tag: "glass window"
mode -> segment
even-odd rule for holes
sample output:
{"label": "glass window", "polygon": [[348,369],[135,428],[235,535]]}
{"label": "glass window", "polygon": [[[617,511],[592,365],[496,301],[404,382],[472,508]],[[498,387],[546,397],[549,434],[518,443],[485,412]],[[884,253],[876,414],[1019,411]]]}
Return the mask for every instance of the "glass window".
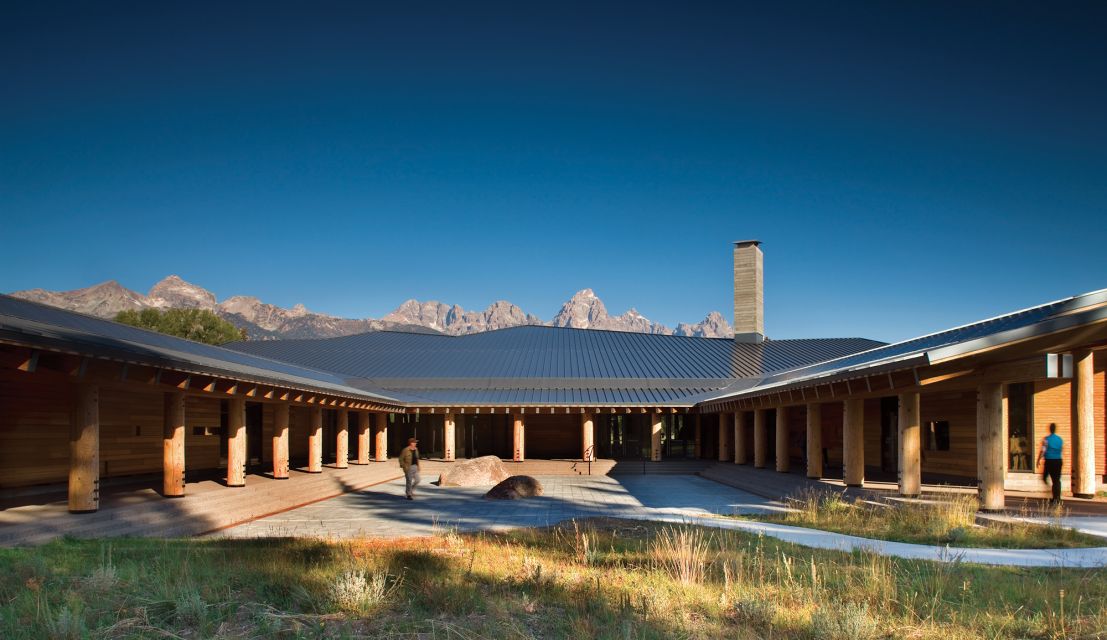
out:
{"label": "glass window", "polygon": [[946,451],[950,450],[949,422],[943,420],[926,422],[924,436],[926,443],[926,449],[930,451]]}
{"label": "glass window", "polygon": [[1033,473],[1032,462],[1033,428],[1033,398],[1032,385],[1027,383],[1008,384],[1007,392],[1008,469],[1013,472],[1024,472]]}

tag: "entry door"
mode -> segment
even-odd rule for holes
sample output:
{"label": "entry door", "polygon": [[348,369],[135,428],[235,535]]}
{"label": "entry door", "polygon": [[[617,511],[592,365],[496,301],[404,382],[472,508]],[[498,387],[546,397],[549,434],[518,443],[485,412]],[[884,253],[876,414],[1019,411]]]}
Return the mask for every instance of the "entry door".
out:
{"label": "entry door", "polygon": [[249,464],[261,464],[263,453],[262,439],[263,421],[263,405],[260,403],[254,403],[248,402],[246,405],[246,411],[245,420],[247,444],[247,456]]}
{"label": "entry door", "polygon": [[893,397],[881,398],[881,470],[887,473],[898,473],[898,399]]}
{"label": "entry door", "polygon": [[608,416],[609,445],[612,458],[635,459],[641,458],[647,455],[646,447],[650,444],[648,436],[645,432],[644,422],[634,419],[638,416],[628,415]]}

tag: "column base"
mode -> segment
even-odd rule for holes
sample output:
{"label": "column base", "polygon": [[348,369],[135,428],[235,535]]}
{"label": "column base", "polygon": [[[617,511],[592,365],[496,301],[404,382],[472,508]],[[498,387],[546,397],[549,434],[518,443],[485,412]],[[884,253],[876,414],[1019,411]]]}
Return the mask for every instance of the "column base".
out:
{"label": "column base", "polygon": [[1073,497],[1083,499],[1091,499],[1095,497],[1095,494],[1081,493],[1073,493]]}
{"label": "column base", "polygon": [[273,479],[276,480],[288,480],[290,476],[284,475],[282,476],[274,476]]}
{"label": "column base", "polygon": [[824,477],[820,474],[817,474],[813,475],[809,474],[806,477],[809,479],[821,480]]}
{"label": "column base", "polygon": [[229,488],[242,488],[246,486],[244,483],[240,484],[229,484],[225,485]]}
{"label": "column base", "polygon": [[917,493],[903,493],[897,494],[901,497],[906,498],[920,498],[921,496],[921,492]]}
{"label": "column base", "polygon": [[86,514],[97,513],[99,509],[76,510],[70,509],[68,512],[71,514]]}
{"label": "column base", "polygon": [[348,464],[346,465],[340,465],[342,466],[336,465],[335,469],[346,469],[348,468]]}
{"label": "column base", "polygon": [[165,498],[181,498],[185,497],[185,494],[181,493],[182,494],[163,494],[164,499]]}
{"label": "column base", "polygon": [[322,470],[308,470],[307,473],[312,474],[321,474],[322,472]]}
{"label": "column base", "polygon": [[845,486],[853,488],[863,488],[863,483],[846,483]]}

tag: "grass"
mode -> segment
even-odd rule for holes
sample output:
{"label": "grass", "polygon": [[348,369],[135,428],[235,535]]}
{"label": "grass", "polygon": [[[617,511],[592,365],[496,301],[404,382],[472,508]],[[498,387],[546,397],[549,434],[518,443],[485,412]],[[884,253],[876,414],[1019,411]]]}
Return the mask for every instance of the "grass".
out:
{"label": "grass", "polygon": [[[976,497],[966,495],[929,498],[924,502],[899,503],[886,501],[878,502],[863,500],[850,502],[837,492],[821,490],[808,490],[791,499],[792,511],[775,514],[753,516],[752,519],[830,531],[868,538],[922,544],[964,547],[1013,548],[1067,548],[1107,546],[1107,540],[1053,524],[986,521],[978,525],[976,518],[978,505]],[[1038,513],[1027,511],[1021,515],[1055,517],[1060,515],[1056,509]]]}
{"label": "grass", "polygon": [[211,637],[338,638],[719,638],[846,639],[1107,638],[1107,570],[1010,569],[892,559],[863,554],[812,550],[738,532],[615,521],[593,521],[544,530],[523,530],[504,534],[446,535],[418,540],[329,542],[307,539],[245,540],[62,540],[37,548],[0,550],[0,638],[207,638]]}

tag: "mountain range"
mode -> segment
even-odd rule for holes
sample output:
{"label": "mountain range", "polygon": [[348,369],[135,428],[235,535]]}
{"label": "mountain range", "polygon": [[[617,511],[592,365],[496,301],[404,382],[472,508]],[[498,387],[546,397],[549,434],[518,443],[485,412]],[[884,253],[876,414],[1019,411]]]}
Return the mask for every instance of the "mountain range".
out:
{"label": "mountain range", "polygon": [[81,289],[62,291],[35,289],[13,292],[12,296],[105,318],[113,318],[119,311],[152,308],[198,308],[210,310],[246,331],[250,339],[326,338],[379,330],[415,331],[459,335],[523,325],[539,325],[703,337],[732,337],[732,328],[721,314],[713,312],[697,324],[681,323],[674,329],[649,320],[633,308],[620,315],[610,315],[602,301],[590,288],[579,291],[565,303],[551,321],[547,322],[507,301],[494,302],[482,311],[468,311],[459,306],[433,301],[408,300],[382,318],[348,319],[310,311],[300,304],[287,308],[265,303],[253,296],[233,296],[220,302],[213,293],[173,274],[156,283],[145,295],[124,287],[114,280]]}

